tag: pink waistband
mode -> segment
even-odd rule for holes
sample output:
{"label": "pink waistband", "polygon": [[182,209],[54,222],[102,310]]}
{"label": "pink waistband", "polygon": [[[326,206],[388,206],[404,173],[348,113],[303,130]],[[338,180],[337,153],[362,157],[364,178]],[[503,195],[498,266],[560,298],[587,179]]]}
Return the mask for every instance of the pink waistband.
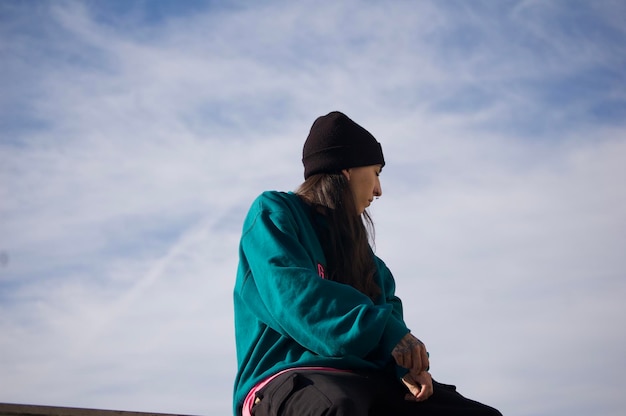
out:
{"label": "pink waistband", "polygon": [[314,370],[318,371],[339,372],[349,372],[349,370],[343,370],[334,368],[326,367],[296,367],[283,370],[266,378],[262,380],[258,383],[249,391],[244,400],[242,411],[242,416],[251,416],[251,410],[255,402],[256,397],[256,393],[273,380],[277,377],[287,372],[298,370]]}

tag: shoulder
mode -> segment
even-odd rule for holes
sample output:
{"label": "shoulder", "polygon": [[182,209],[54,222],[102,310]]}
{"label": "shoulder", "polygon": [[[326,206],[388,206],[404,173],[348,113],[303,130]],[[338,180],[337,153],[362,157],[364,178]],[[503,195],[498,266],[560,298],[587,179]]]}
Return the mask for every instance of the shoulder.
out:
{"label": "shoulder", "polygon": [[374,255],[374,259],[376,266],[378,270],[385,278],[391,276],[391,272],[384,261],[376,255]]}
{"label": "shoulder", "polygon": [[252,204],[244,223],[244,230],[248,230],[261,219],[272,222],[276,225],[280,225],[279,228],[284,228],[283,225],[288,224],[293,228],[298,223],[304,221],[307,214],[306,205],[297,195],[292,192],[272,191],[266,191],[256,197]]}
{"label": "shoulder", "polygon": [[291,192],[276,191],[272,190],[273,191],[266,191],[260,194],[254,201],[252,205],[252,210],[265,211],[280,211],[287,209],[301,206],[302,202],[298,196]]}

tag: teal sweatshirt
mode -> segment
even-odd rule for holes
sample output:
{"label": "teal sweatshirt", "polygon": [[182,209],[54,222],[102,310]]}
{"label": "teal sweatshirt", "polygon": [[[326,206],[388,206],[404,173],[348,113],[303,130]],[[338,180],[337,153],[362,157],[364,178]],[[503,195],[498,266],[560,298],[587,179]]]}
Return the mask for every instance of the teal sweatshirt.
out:
{"label": "teal sweatshirt", "polygon": [[343,369],[382,369],[392,365],[391,350],[409,330],[403,321],[401,300],[395,296],[395,283],[391,273],[382,260],[374,256],[378,271],[376,278],[383,293],[374,301],[351,286],[325,279],[326,263],[322,248],[312,223],[312,209],[293,193],[269,191],[259,196],[253,203],[245,220],[239,250],[239,263],[234,292],[235,331],[238,368],[234,389],[234,413],[240,415],[242,402],[250,389],[261,380],[284,369],[305,366],[319,366]]}

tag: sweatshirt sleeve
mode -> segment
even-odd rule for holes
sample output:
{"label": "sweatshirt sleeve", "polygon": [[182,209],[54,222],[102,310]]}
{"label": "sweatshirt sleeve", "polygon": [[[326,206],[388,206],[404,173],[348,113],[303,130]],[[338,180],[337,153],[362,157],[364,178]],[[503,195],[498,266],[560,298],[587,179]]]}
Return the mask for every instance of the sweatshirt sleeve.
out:
{"label": "sweatshirt sleeve", "polygon": [[318,276],[316,266],[308,248],[299,240],[298,230],[300,226],[291,211],[283,205],[269,204],[260,198],[255,209],[247,219],[241,241],[241,255],[245,258],[250,271],[244,282],[247,292],[256,294],[248,301],[260,303],[254,309],[257,318],[277,332],[293,339],[302,346],[319,355],[331,357],[343,357],[349,355],[364,357],[373,350],[382,347],[391,351],[392,347],[380,343],[395,344],[409,331],[401,320],[396,318],[393,304],[376,305],[365,295],[350,286],[326,280]]}
{"label": "sweatshirt sleeve", "polygon": [[375,257],[376,262],[380,275],[381,284],[385,298],[385,303],[391,306],[392,310],[390,320],[396,321],[396,325],[405,327],[405,331],[400,338],[395,338],[393,334],[383,334],[389,337],[381,340],[381,346],[386,353],[390,354],[393,349],[404,335],[410,331],[406,326],[403,315],[403,308],[401,299],[395,294],[396,285],[395,284],[395,280],[391,272],[380,258]]}
{"label": "sweatshirt sleeve", "polygon": [[[404,320],[402,303],[399,297],[395,293],[395,280],[391,272],[380,258],[376,257],[377,266],[381,276],[381,280],[386,303],[392,306],[392,315],[391,320],[396,320],[403,325],[405,325]],[[386,345],[387,349],[382,352],[386,355],[390,354],[394,347],[396,346],[400,339],[389,339],[389,342],[382,342],[381,344]],[[408,371],[408,369],[395,364],[395,369],[396,375],[400,380]],[[407,329],[403,335],[403,336],[411,330]]]}

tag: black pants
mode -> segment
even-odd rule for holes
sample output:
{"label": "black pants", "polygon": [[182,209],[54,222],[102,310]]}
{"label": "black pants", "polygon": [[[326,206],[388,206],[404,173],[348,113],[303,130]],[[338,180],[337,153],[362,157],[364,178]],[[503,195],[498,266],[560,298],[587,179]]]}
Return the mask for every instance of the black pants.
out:
{"label": "black pants", "polygon": [[295,370],[279,376],[257,393],[257,403],[252,409],[253,416],[315,416],[399,416],[408,415],[431,416],[502,416],[500,412],[488,406],[465,398],[459,394],[454,386],[441,384],[433,381],[434,394],[424,402],[411,402],[404,399],[407,390],[401,382],[381,372],[330,372],[306,370],[302,371]]}

